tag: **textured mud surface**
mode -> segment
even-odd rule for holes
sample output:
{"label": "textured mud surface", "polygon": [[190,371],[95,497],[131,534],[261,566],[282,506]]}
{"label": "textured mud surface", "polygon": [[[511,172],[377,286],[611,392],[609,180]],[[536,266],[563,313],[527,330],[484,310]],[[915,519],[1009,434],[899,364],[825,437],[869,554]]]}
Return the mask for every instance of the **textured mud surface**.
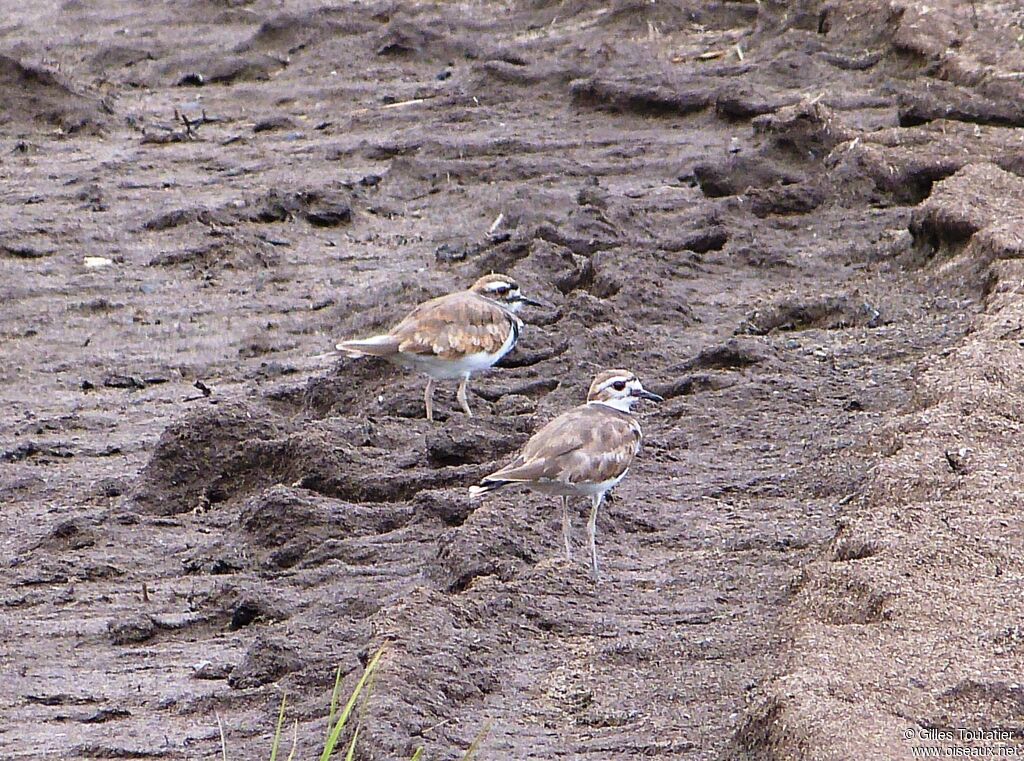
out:
{"label": "textured mud surface", "polygon": [[[306,759],[321,739],[336,667],[352,686],[372,650],[391,642],[364,726],[358,757],[456,759],[487,726],[481,757],[503,759],[905,758],[904,727],[1021,727],[1021,476],[1024,172],[1023,15],[1013,2],[616,2],[409,4],[215,1],[155,4],[24,2],[0,26],[0,505],[0,749],[5,758],[215,758],[221,717],[233,759],[264,759],[283,692]],[[465,487],[506,460],[542,422],[579,401],[596,370],[628,366],[668,401],[644,409],[645,451],[598,521],[605,582],[561,560],[557,501],[511,491],[471,504]],[[422,419],[422,380],[375,362],[338,360],[333,343],[387,326],[416,302],[504,270],[552,307],[529,312],[522,342],[503,367],[473,384],[474,419],[459,413],[451,386],[438,389],[433,425]]]}

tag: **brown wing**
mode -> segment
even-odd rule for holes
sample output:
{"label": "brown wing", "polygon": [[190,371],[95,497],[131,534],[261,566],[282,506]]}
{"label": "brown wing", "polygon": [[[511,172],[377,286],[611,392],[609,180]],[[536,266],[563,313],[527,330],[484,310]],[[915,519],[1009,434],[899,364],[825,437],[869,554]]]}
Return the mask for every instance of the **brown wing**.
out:
{"label": "brown wing", "polygon": [[623,474],[630,465],[639,449],[641,438],[640,428],[629,416],[604,409],[597,405],[583,405],[560,416],[546,425],[528,441],[519,458],[508,466],[487,477],[485,481],[561,481],[571,483],[596,483],[613,479]]}
{"label": "brown wing", "polygon": [[447,358],[456,358],[469,354],[498,352],[507,340],[510,330],[518,330],[518,323],[515,317],[494,302],[470,292],[461,292],[444,296],[425,302],[417,307],[388,334],[398,341],[398,351],[409,354],[432,355]]}

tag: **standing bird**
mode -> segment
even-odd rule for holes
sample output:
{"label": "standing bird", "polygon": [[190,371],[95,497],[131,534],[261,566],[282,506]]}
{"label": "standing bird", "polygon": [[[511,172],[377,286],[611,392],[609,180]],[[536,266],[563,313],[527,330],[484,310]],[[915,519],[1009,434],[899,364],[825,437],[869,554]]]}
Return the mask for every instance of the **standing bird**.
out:
{"label": "standing bird", "polygon": [[645,390],[636,376],[628,370],[615,369],[601,372],[591,384],[586,403],[560,415],[534,434],[513,462],[483,479],[479,485],[470,488],[470,495],[474,497],[514,484],[521,484],[540,492],[561,497],[563,536],[567,561],[571,561],[571,530],[568,502],[574,495],[591,497],[592,507],[587,527],[592,573],[595,581],[599,580],[596,546],[596,522],[598,509],[606,493],[624,478],[641,445],[642,435],[640,425],[631,414],[632,405],[641,398],[662,402],[662,397]]}
{"label": "standing bird", "polygon": [[515,314],[523,304],[544,305],[522,295],[515,280],[503,274],[492,274],[480,278],[467,290],[448,294],[420,304],[387,333],[360,340],[343,341],[335,347],[351,358],[370,356],[383,358],[397,365],[417,370],[428,376],[424,399],[427,419],[433,421],[433,381],[461,378],[456,397],[467,416],[472,416],[467,397],[467,385],[471,374],[491,367],[512,350],[518,339],[523,323]]}

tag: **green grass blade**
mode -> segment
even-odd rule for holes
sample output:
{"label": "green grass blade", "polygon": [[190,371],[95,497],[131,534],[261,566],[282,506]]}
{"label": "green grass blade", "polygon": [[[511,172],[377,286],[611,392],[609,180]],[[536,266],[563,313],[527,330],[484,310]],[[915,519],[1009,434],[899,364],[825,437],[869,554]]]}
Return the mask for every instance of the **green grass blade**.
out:
{"label": "green grass blade", "polygon": [[476,736],[463,758],[463,761],[471,761],[476,755],[483,741],[489,733],[491,728],[491,723],[489,720]]}
{"label": "green grass blade", "polygon": [[278,720],[275,733],[273,740],[270,761],[276,761],[284,720],[286,704],[286,693],[282,697]]}
{"label": "green grass blade", "polygon": [[370,699],[375,687],[379,669],[375,669],[367,674],[367,680],[363,691],[364,695],[364,699],[360,702],[357,719],[358,725],[362,725],[367,713]]}
{"label": "green grass blade", "polygon": [[383,645],[371,659],[344,708],[338,717],[333,727],[320,757],[320,761],[328,761],[333,753],[355,705],[367,682],[376,670],[384,651]]}
{"label": "green grass blade", "polygon": [[334,725],[338,707],[342,678],[342,670],[339,664],[336,673],[336,677],[331,700],[330,709],[325,739],[325,744],[329,738]]}
{"label": "green grass blade", "polygon": [[359,704],[356,715],[356,723],[352,739],[347,752],[345,761],[352,761],[355,752],[357,740],[362,728],[369,706],[369,702],[374,690],[379,670],[377,669],[370,670],[368,666],[366,677],[367,675],[367,679],[362,692],[363,697]]}
{"label": "green grass blade", "polygon": [[422,746],[415,751],[414,755],[410,761],[421,761],[423,754],[424,750]]}
{"label": "green grass blade", "polygon": [[287,761],[293,761],[295,754],[297,750],[297,740],[298,720],[295,720],[293,727],[293,741],[291,750],[287,759]]}
{"label": "green grass blade", "polygon": [[360,730],[358,725],[355,730],[344,761],[353,761],[356,745],[358,738]]}
{"label": "green grass blade", "polygon": [[222,761],[228,761],[225,730],[219,713],[215,713],[216,716],[220,734],[222,757]]}

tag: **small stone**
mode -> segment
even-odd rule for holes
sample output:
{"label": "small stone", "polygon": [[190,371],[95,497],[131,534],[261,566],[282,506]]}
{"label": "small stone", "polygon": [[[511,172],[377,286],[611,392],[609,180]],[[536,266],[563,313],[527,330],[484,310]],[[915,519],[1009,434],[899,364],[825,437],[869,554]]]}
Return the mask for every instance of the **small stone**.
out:
{"label": "small stone", "polygon": [[231,665],[224,663],[213,663],[209,661],[203,661],[195,665],[192,675],[193,678],[201,680],[223,680],[228,678],[233,668]]}
{"label": "small stone", "polygon": [[93,256],[86,256],[83,260],[84,266],[88,268],[101,268],[113,265],[113,260],[105,257]]}
{"label": "small stone", "polygon": [[112,643],[116,645],[136,644],[144,642],[150,639],[155,635],[157,627],[153,619],[147,615],[108,622],[107,630]]}

